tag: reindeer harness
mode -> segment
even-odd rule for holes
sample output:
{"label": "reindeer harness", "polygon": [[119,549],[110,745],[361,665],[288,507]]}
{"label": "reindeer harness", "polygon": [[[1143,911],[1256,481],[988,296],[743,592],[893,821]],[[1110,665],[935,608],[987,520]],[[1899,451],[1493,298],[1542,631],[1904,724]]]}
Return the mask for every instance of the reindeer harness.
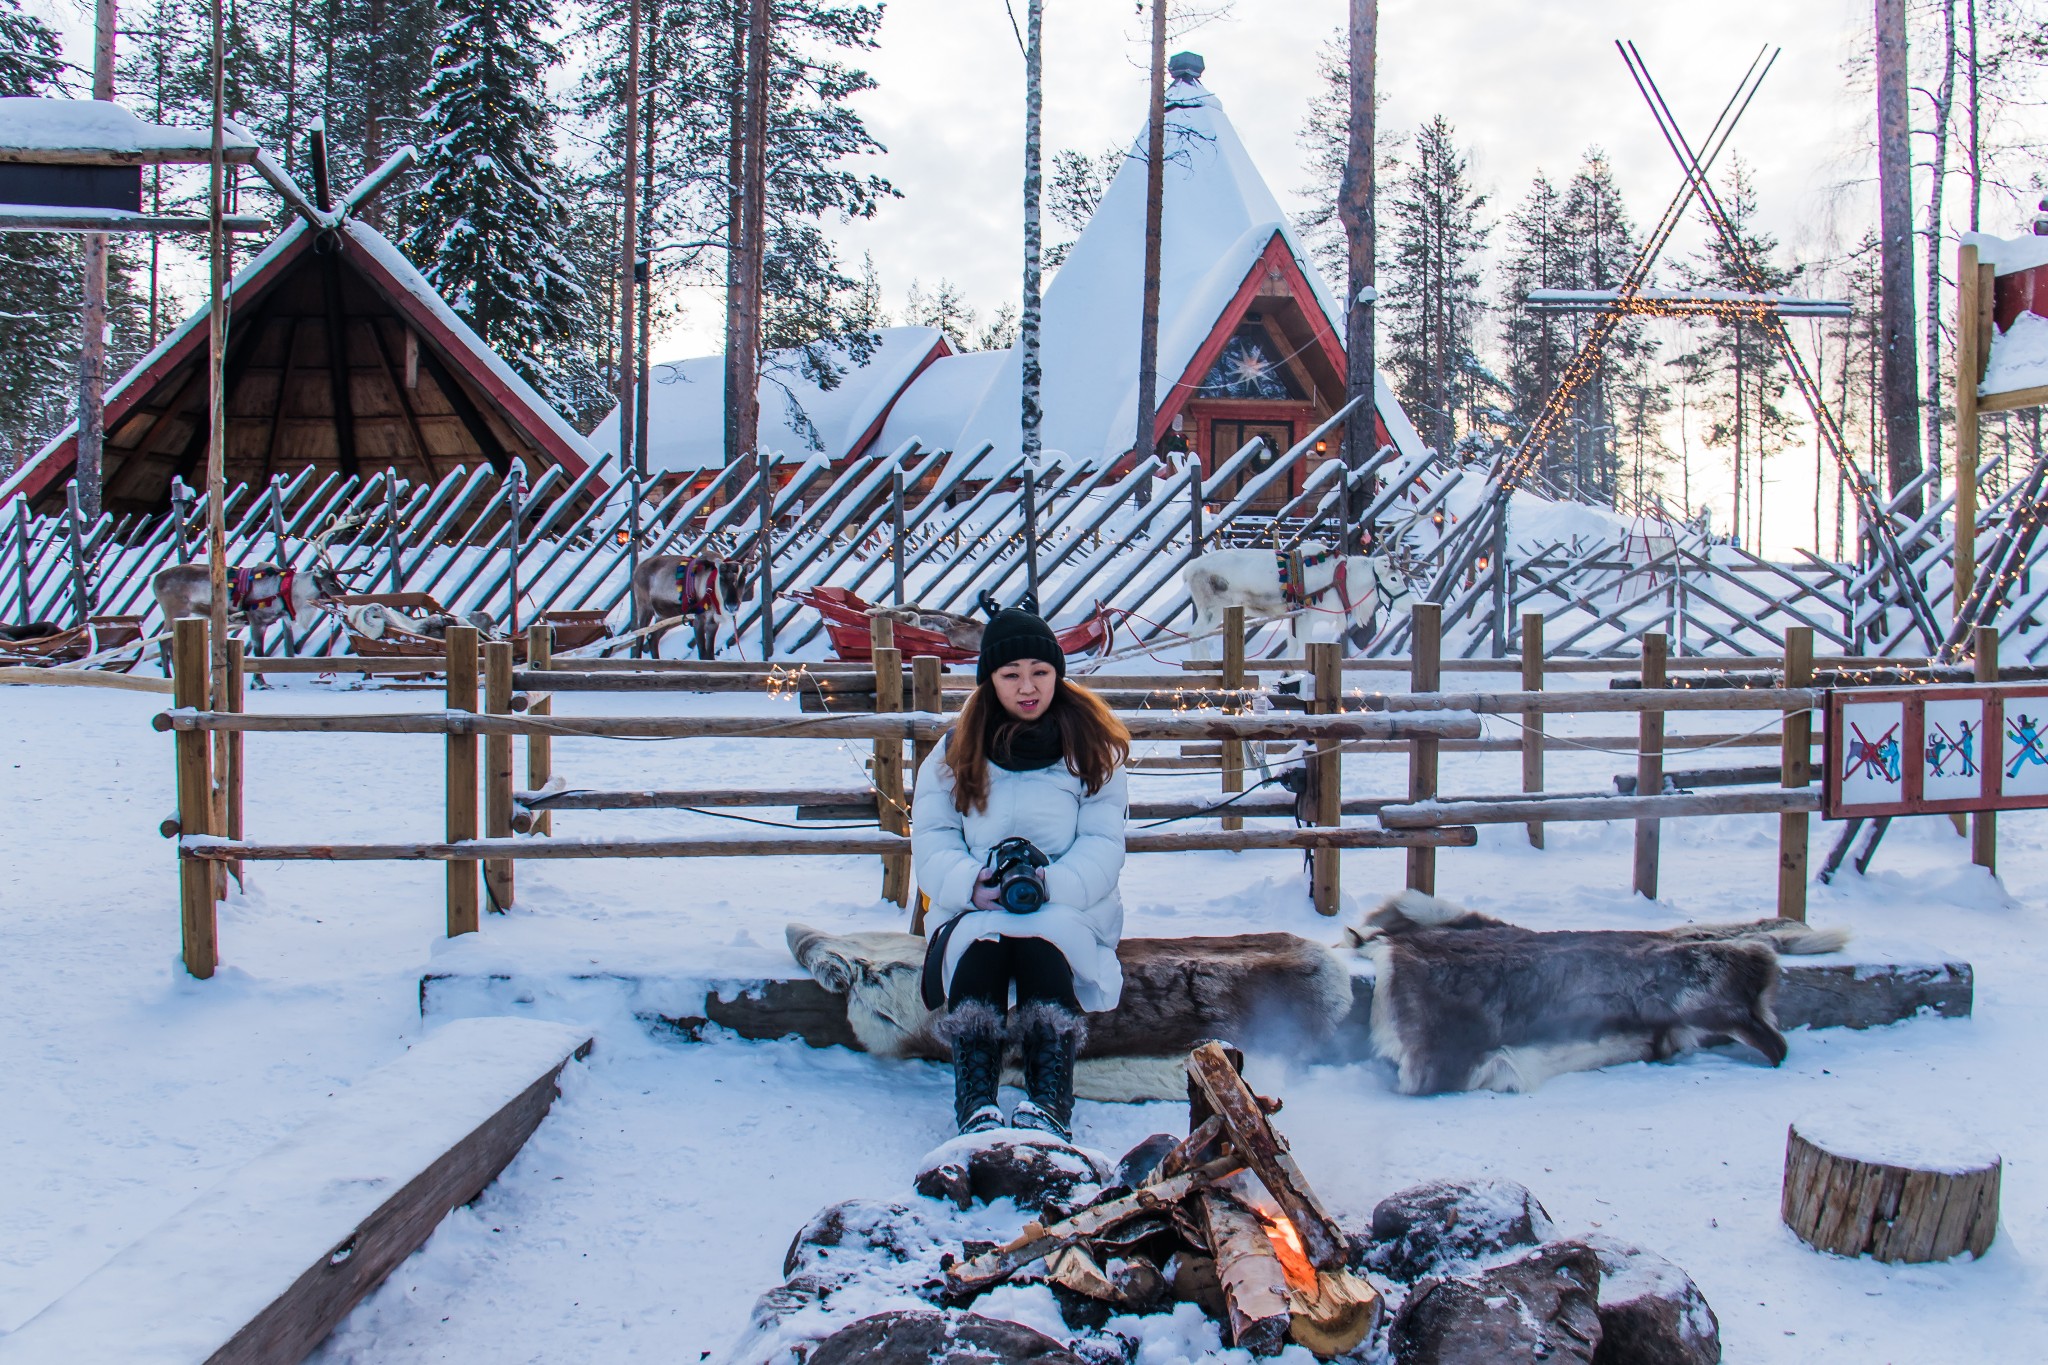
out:
{"label": "reindeer harness", "polygon": [[[1348,557],[1329,551],[1321,551],[1308,555],[1296,550],[1276,552],[1276,557],[1283,599],[1290,610],[1317,609],[1313,604],[1334,589],[1346,615],[1352,611],[1353,603],[1348,590]],[[1306,584],[1307,570],[1319,567],[1333,559],[1337,562],[1331,583],[1315,593],[1308,592]]]}
{"label": "reindeer harness", "polygon": [[720,614],[717,562],[705,556],[695,556],[676,567],[676,582],[679,611],[683,614],[709,613],[715,616]]}
{"label": "reindeer harness", "polygon": [[245,614],[257,614],[280,600],[288,604],[291,598],[297,570],[288,568],[276,573],[276,589],[268,593],[259,593],[259,584],[272,576],[271,571],[245,567],[236,570],[230,588],[229,600],[232,611]]}

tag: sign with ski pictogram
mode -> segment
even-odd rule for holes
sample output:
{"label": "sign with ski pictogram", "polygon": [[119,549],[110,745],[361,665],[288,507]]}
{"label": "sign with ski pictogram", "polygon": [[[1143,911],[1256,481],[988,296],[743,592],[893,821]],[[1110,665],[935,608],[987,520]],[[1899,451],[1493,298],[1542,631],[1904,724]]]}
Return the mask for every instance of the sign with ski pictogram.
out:
{"label": "sign with ski pictogram", "polygon": [[1863,688],[1830,692],[1826,705],[1824,817],[1831,819],[1946,812],[2048,807],[2048,684],[1964,684],[1895,688]]}

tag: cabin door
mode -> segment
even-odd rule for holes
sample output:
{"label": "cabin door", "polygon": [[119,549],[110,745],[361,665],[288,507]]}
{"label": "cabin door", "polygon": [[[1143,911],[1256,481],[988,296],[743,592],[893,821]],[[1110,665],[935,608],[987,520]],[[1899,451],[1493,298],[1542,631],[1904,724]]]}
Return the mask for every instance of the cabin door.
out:
{"label": "cabin door", "polygon": [[[1204,486],[1205,500],[1220,502],[1235,498],[1245,485],[1273,463],[1277,456],[1294,445],[1294,422],[1281,420],[1212,419],[1209,432],[1210,468],[1214,469],[1228,462],[1242,447],[1255,438],[1263,438],[1267,448],[1251,461],[1241,474],[1218,485]],[[1281,506],[1291,494],[1290,486],[1294,481],[1291,477],[1278,481],[1253,504],[1259,510],[1274,510]]]}

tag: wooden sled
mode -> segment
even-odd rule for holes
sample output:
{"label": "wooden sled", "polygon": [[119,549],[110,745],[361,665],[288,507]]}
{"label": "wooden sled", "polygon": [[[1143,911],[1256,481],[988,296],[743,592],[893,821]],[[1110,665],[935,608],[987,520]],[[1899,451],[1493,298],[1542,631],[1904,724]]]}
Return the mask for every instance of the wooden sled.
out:
{"label": "wooden sled", "polygon": [[[872,656],[870,604],[844,588],[825,586],[791,592],[787,596],[820,612],[835,654],[845,662],[869,662]],[[1064,652],[1071,658],[1094,653],[1107,653],[1113,644],[1113,625],[1110,610],[1098,602],[1093,613],[1079,624],[1054,632]],[[920,655],[933,655],[950,664],[973,661],[978,652],[961,648],[939,633],[898,622],[893,628],[896,645],[906,659]]]}
{"label": "wooden sled", "polygon": [[[141,617],[128,615],[90,617],[88,625],[60,630],[52,634],[24,640],[0,640],[0,665],[13,666],[47,667],[68,664],[139,641],[142,637]],[[141,650],[133,654],[97,663],[93,667],[116,672],[130,672],[140,659]]]}

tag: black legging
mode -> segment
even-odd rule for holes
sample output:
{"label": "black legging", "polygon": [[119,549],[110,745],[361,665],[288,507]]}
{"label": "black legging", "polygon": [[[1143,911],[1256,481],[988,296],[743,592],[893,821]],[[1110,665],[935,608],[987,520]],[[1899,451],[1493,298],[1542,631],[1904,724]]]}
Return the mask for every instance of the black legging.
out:
{"label": "black legging", "polygon": [[1057,947],[1048,940],[1032,937],[1005,937],[995,940],[980,940],[968,946],[956,966],[948,998],[948,1007],[956,1007],[966,1000],[985,1002],[1000,1014],[1007,1010],[1011,985],[1014,981],[1019,1005],[1045,1003],[1061,1005],[1071,1013],[1080,1014],[1071,967]]}

